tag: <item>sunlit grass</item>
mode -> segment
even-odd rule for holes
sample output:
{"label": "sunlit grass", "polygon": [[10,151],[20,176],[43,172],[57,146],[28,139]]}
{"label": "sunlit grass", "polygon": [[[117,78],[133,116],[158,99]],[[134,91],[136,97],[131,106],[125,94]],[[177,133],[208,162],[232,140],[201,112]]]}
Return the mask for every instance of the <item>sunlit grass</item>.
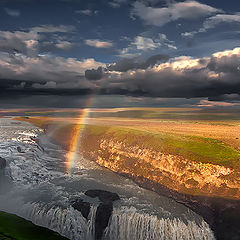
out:
{"label": "sunlit grass", "polygon": [[[136,145],[142,148],[152,149],[163,153],[181,156],[190,160],[198,162],[215,164],[227,167],[240,169],[240,152],[236,150],[232,147],[222,142],[222,141],[211,138],[181,134],[165,133],[132,129],[129,127],[107,126],[101,125],[86,125],[83,132],[85,136],[94,136],[96,143],[104,138],[111,138],[118,141],[122,141],[129,145]],[[56,141],[66,146],[70,140],[74,129],[74,124],[70,124],[59,127],[53,136]],[[17,118],[20,120],[24,120],[43,128],[50,124],[54,123],[48,118]],[[92,148],[88,143],[87,146]]]}
{"label": "sunlit grass", "polygon": [[213,111],[207,112],[200,109],[193,109],[195,108],[189,109],[177,109],[171,108],[173,109],[163,109],[165,108],[154,109],[148,108],[150,109],[134,109],[120,110],[113,112],[94,112],[89,116],[98,117],[109,117],[128,118],[151,119],[156,119],[189,120],[207,120],[226,121],[239,120],[240,118],[240,113],[235,111],[235,112],[224,112]]}
{"label": "sunlit grass", "polygon": [[88,125],[85,130],[91,134],[100,135],[104,138],[114,138],[115,140],[122,141],[130,145],[138,145],[138,146],[152,149],[157,150],[161,152],[177,155],[187,158],[194,161],[208,163],[216,164],[228,167],[239,167],[240,154],[238,151],[231,147],[218,140],[209,138],[200,137],[192,136],[176,135],[165,133],[155,133],[138,130],[127,128],[115,127],[93,126]]}

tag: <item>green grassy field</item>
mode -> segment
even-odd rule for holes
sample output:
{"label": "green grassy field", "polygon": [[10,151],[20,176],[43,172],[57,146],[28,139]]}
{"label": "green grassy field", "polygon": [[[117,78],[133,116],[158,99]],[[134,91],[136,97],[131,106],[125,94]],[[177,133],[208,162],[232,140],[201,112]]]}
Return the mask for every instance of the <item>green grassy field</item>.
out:
{"label": "green grassy field", "polygon": [[[101,112],[97,109],[92,108],[89,114],[89,117],[98,118],[104,118],[108,117],[121,118],[146,119],[163,119],[195,121],[227,121],[231,122],[240,120],[240,109],[234,108],[205,109],[197,108],[135,108],[101,109]],[[0,111],[0,116],[8,116],[6,115],[15,116],[21,116],[44,117],[78,117],[82,109],[72,109],[70,112],[69,109],[51,109],[53,110],[45,109],[30,109],[28,110],[9,110],[2,113],[2,115]]]}
{"label": "green grassy field", "polygon": [[[139,130],[141,126],[137,130],[130,127],[111,126],[101,125],[88,125],[90,124],[84,126],[84,134],[88,136],[92,135],[99,139],[104,138],[113,138],[116,140],[123,141],[131,145],[136,145],[147,148],[174,155],[178,155],[193,161],[207,163],[216,164],[227,167],[238,169],[240,169],[240,152],[229,145],[219,140],[213,138],[197,136],[193,136],[184,134],[177,134],[162,132],[147,131]],[[75,124],[68,124],[58,128],[58,131],[53,135],[56,141],[66,146],[70,141],[74,130]],[[55,124],[54,122],[43,117],[39,118],[19,118],[19,120],[24,120],[43,128],[49,124]]]}
{"label": "green grassy field", "polygon": [[89,115],[92,117],[109,117],[124,118],[155,119],[190,120],[206,120],[225,121],[240,120],[240,112],[235,110],[226,110],[208,109],[210,110],[204,109],[197,109],[199,108],[193,109],[154,109],[148,108],[150,109],[135,109],[121,110],[114,112],[93,112]]}
{"label": "green grassy field", "polygon": [[128,128],[97,126],[89,125],[85,127],[86,134],[88,134],[113,138],[117,140],[123,141],[131,145],[136,145],[141,146],[152,149],[162,152],[185,157],[194,161],[215,164],[221,165],[227,167],[232,167],[239,168],[240,152],[216,139],[207,138],[194,136],[182,136],[164,133],[154,133],[138,130]]}
{"label": "green grassy field", "polygon": [[0,212],[0,239],[3,240],[64,240],[68,239],[59,235],[59,234],[45,228],[38,226],[35,225],[29,221],[26,220],[15,215],[6,213],[4,212]]}

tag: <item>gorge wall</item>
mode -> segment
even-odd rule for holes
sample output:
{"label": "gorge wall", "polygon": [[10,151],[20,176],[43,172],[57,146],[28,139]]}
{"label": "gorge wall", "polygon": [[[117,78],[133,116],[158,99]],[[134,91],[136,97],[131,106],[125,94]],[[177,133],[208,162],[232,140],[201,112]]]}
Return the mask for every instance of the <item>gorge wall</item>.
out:
{"label": "gorge wall", "polygon": [[[126,176],[132,179],[141,186],[147,188],[165,196],[170,197],[187,206],[200,215],[207,221],[215,232],[217,239],[237,239],[240,235],[240,228],[237,226],[240,219],[240,206],[239,202],[240,194],[240,174],[238,171],[222,166],[206,163],[197,162],[175,155],[158,151],[153,148],[146,148],[138,144],[129,143],[127,139],[123,140],[117,140],[114,136],[102,135],[96,135],[89,133],[85,134],[82,138],[81,151],[84,156],[113,171]],[[136,140],[137,136],[131,137]]]}
{"label": "gorge wall", "polygon": [[[195,162],[177,155],[161,152],[153,148],[146,148],[140,143],[135,144],[131,142],[129,143],[127,139],[123,140],[117,140],[114,136],[100,135],[95,136],[86,132],[83,136],[81,150],[85,156],[95,161],[100,165],[105,167],[113,171],[130,176],[143,178],[153,182],[161,184],[170,189],[180,193],[201,196],[207,196],[234,199],[240,199],[240,172],[226,167],[207,163]],[[132,136],[132,138],[137,138],[137,136]]]}

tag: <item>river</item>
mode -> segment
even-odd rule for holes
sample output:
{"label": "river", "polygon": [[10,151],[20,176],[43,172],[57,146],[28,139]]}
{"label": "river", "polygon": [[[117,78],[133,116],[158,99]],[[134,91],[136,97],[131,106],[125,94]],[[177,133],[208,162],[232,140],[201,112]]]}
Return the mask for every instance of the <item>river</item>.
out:
{"label": "river", "polygon": [[[130,180],[99,166],[95,163],[83,158],[79,152],[78,160],[72,173],[68,174],[66,170],[66,158],[67,152],[59,146],[49,141],[46,135],[38,128],[28,123],[15,121],[10,118],[1,118],[0,123],[0,156],[7,160],[7,166],[4,173],[11,179],[1,184],[0,203],[0,210],[16,214],[37,224],[51,229],[72,240],[94,240],[96,210],[99,204],[98,199],[89,197],[84,194],[89,189],[100,189],[116,193],[120,196],[120,200],[113,202],[113,211],[102,238],[107,240],[159,240],[163,239],[180,240],[186,239],[203,240],[215,239],[213,233],[207,223],[198,215],[183,205],[172,200],[140,187]],[[72,201],[80,198],[91,204],[91,209],[87,219],[77,210],[72,207]]]}

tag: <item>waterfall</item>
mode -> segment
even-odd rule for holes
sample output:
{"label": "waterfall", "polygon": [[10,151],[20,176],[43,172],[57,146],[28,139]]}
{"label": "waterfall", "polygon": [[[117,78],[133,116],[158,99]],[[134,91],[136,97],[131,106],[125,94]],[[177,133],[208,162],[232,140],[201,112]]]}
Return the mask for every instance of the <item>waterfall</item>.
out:
{"label": "waterfall", "polygon": [[[195,222],[190,221],[184,222],[177,218],[169,219],[171,218],[159,218],[156,216],[138,212],[134,207],[120,207],[114,209],[107,228],[106,228],[103,239],[106,240],[183,240],[211,240],[215,239],[211,230],[207,224],[203,221],[198,224]],[[51,229],[72,240],[94,240],[95,232],[95,220],[97,208],[97,204],[92,206],[87,220],[83,217],[79,211],[75,210],[71,207],[65,209],[58,207],[45,205],[41,203],[29,203],[24,205],[24,207],[20,214],[22,217],[26,218],[36,224]]]}
{"label": "waterfall", "polygon": [[[127,181],[128,187],[126,188],[126,182],[122,181],[119,176],[109,172],[101,168],[93,169],[91,164],[88,160],[84,160],[83,168],[79,173],[72,176],[65,175],[65,163],[60,156],[64,156],[64,151],[53,146],[45,140],[44,151],[28,137],[37,135],[30,125],[24,126],[20,132],[13,131],[11,123],[8,128],[4,128],[0,135],[0,155],[6,159],[8,164],[6,169],[14,184],[7,194],[0,195],[0,210],[11,212],[31,221],[35,224],[48,228],[55,231],[71,240],[94,240],[96,231],[95,226],[96,215],[99,202],[91,199],[84,194],[85,191],[96,187],[103,189],[115,191],[121,196],[118,205],[113,206],[113,211],[103,236],[103,240],[207,240],[213,240],[214,236],[207,223],[203,221],[201,217],[194,213],[189,213],[187,208],[181,205],[139,188],[134,183]],[[87,219],[82,216],[81,212],[75,209],[71,205],[71,198],[79,198],[89,202],[91,207]],[[149,198],[145,199],[149,194],[153,194],[153,201]],[[22,152],[17,151],[16,146],[21,147]]]}
{"label": "waterfall", "polygon": [[88,218],[88,221],[87,226],[88,224],[87,233],[87,240],[94,240],[95,238],[95,224],[96,214],[98,206],[99,205],[95,205],[91,206]]}
{"label": "waterfall", "polygon": [[97,209],[98,205],[92,205],[90,209],[89,215],[87,220],[82,216],[80,212],[76,210],[71,207],[65,209],[63,208],[41,203],[28,203],[23,206],[22,210],[17,214],[31,221],[35,224],[45,227],[57,232],[62,235],[72,240],[95,240],[95,222]]}
{"label": "waterfall", "polygon": [[110,239],[119,240],[181,240],[210,240],[215,239],[213,234],[211,230],[207,224],[203,220],[199,225],[194,222],[188,221],[185,223],[179,219],[175,218],[171,219],[167,218],[166,219],[162,218],[159,219],[157,216],[151,215],[144,213],[138,213],[134,207],[126,209],[127,208],[121,207],[123,208],[114,208],[114,210],[108,226],[105,231],[104,238],[106,240],[112,240]]}
{"label": "waterfall", "polygon": [[86,219],[83,217],[79,211],[75,210],[71,207],[65,209],[60,207],[53,206],[49,206],[45,204],[41,203],[29,203],[25,204],[19,214],[20,216],[25,218],[31,221],[35,224],[45,227],[57,232],[62,235],[72,240],[84,240],[91,239],[87,238],[88,225],[93,225],[92,223],[88,223]]}

